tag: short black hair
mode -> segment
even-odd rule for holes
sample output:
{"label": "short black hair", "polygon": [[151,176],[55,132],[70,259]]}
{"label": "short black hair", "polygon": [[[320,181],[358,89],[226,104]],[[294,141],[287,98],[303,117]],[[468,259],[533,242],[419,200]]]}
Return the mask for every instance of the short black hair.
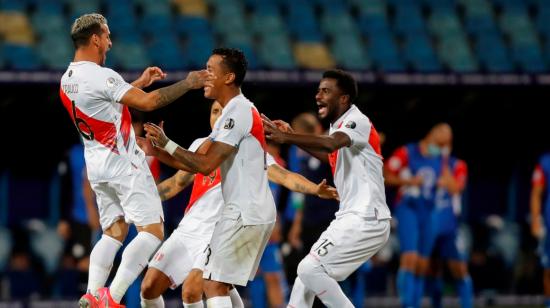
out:
{"label": "short black hair", "polygon": [[338,88],[345,94],[349,96],[349,101],[351,105],[357,97],[358,93],[358,87],[356,81],[352,75],[342,70],[338,69],[329,70],[324,72],[322,78],[336,79]]}
{"label": "short black hair", "polygon": [[90,37],[94,34],[101,35],[102,31],[101,24],[107,24],[107,19],[100,14],[93,13],[91,14],[86,14],[81,16],[75,20],[71,28],[71,38],[73,42],[75,48],[88,45]]}
{"label": "short black hair", "polygon": [[227,67],[229,71],[235,74],[235,80],[234,82],[236,86],[241,86],[245,77],[247,69],[248,64],[244,54],[241,50],[236,49],[232,48],[217,48],[212,51],[212,55],[220,55],[223,59],[222,63]]}

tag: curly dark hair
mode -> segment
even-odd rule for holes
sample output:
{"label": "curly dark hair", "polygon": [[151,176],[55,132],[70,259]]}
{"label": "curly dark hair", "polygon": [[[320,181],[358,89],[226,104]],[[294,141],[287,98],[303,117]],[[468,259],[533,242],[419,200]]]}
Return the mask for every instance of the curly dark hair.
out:
{"label": "curly dark hair", "polygon": [[349,96],[349,100],[350,104],[354,102],[358,94],[358,88],[357,83],[352,75],[342,70],[338,69],[330,70],[324,72],[322,78],[336,79],[338,88],[345,94]]}
{"label": "curly dark hair", "polygon": [[212,51],[212,55],[219,55],[223,57],[223,63],[229,71],[235,74],[235,85],[240,87],[245,77],[248,64],[244,54],[241,50],[236,49],[232,48],[217,48]]}

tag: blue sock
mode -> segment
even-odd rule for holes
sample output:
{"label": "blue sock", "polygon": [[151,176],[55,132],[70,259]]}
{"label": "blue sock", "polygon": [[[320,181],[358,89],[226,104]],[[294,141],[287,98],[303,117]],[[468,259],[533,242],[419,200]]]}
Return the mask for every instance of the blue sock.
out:
{"label": "blue sock", "polygon": [[415,279],[414,273],[404,270],[399,270],[397,275],[397,279],[396,283],[402,306],[405,307],[412,307],[414,304]]}
{"label": "blue sock", "polygon": [[549,308],[550,308],[550,297],[545,297],[544,302],[544,307]]}
{"label": "blue sock", "polygon": [[469,308],[473,307],[473,284],[470,276],[468,275],[462,279],[457,281],[457,287],[460,298],[462,308]]}
{"label": "blue sock", "polygon": [[414,306],[417,307],[421,307],[422,300],[424,293],[424,283],[425,277],[423,276],[415,276],[415,283],[414,302]]}

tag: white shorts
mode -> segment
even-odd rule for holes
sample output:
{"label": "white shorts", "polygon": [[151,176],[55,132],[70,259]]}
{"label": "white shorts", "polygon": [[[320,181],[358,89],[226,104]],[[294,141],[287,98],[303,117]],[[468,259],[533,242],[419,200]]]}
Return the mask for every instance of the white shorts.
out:
{"label": "white shorts", "polygon": [[192,237],[179,232],[177,228],[161,246],[149,263],[149,266],[157,269],[164,273],[170,279],[171,283],[170,289],[174,289],[183,283],[192,269],[204,270],[204,255],[208,246],[208,240]]}
{"label": "white shorts", "polygon": [[119,178],[106,182],[91,183],[91,186],[96,195],[99,212],[100,223],[103,230],[107,229],[123,216],[127,223],[132,223],[138,226],[145,226],[150,224],[162,222],[164,219],[161,201],[156,186],[155,182],[150,172],[146,172],[139,170],[133,170],[133,174]]}
{"label": "white shorts", "polygon": [[380,220],[373,218],[366,218],[353,214],[347,214],[333,220],[327,229],[321,235],[319,239],[312,247],[307,257],[311,257],[324,267],[330,277],[338,281],[344,280],[360,266],[370,258],[383,247],[390,235],[390,219]]}
{"label": "white shorts", "polygon": [[214,231],[210,244],[210,248],[205,257],[205,266],[203,278],[235,285],[246,286],[247,282],[254,279],[261,258],[274,226],[274,223],[244,226],[242,222],[242,218],[237,208],[233,206],[226,206],[223,211],[222,216],[216,225]]}

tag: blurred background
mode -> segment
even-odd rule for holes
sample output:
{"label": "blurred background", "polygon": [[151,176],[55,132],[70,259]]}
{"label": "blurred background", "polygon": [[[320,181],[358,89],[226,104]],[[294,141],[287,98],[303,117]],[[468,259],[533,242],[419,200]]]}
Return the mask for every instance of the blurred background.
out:
{"label": "blurred background", "polygon": [[[156,65],[169,73],[166,81],[153,85],[152,89],[183,78],[188,70],[203,68],[214,47],[237,47],[245,53],[250,67],[242,91],[270,118],[288,121],[305,112],[316,113],[315,94],[323,70],[336,67],[351,71],[359,83],[359,96],[356,103],[384,136],[383,153],[386,158],[399,146],[420,140],[435,123],[448,122],[454,130],[453,154],[468,163],[468,183],[463,197],[460,233],[464,241],[478,306],[542,306],[542,269],[537,251],[538,242],[530,233],[529,201],[532,173],[540,156],[550,149],[550,1],[546,0],[91,0],[0,0],[0,208],[0,307],[72,307],[86,288],[88,252],[99,231],[93,210],[93,196],[88,195],[82,181],[83,161],[78,136],[58,97],[59,80],[74,52],[68,31],[76,16],[96,11],[107,16],[113,43],[106,65],[120,72],[130,83],[148,66]],[[308,233],[326,227],[338,204],[323,202],[276,189],[282,230],[279,246],[283,269],[279,282],[284,293],[293,282],[298,261],[308,250]],[[395,276],[399,262],[399,245],[395,231],[388,244],[376,258],[342,284],[348,295],[368,307],[397,307]],[[209,105],[200,91],[191,92],[166,108],[148,114],[133,112],[135,123],[164,120],[167,136],[184,146],[209,133]],[[271,149],[289,169],[306,174],[319,182],[331,172],[296,154],[294,149],[285,146]],[[188,190],[164,204],[167,234],[177,226],[189,195]],[[268,307],[270,282],[259,282],[241,292],[249,305],[256,307]],[[445,305],[458,305],[452,283],[445,284]],[[164,166],[155,166],[159,182],[176,172]],[[138,307],[135,301],[139,294],[139,283],[128,294],[127,307]],[[180,305],[178,290],[165,295],[169,305]],[[304,217],[299,227],[294,222],[296,209],[303,209]],[[393,207],[396,192],[388,188],[388,204]]]}

